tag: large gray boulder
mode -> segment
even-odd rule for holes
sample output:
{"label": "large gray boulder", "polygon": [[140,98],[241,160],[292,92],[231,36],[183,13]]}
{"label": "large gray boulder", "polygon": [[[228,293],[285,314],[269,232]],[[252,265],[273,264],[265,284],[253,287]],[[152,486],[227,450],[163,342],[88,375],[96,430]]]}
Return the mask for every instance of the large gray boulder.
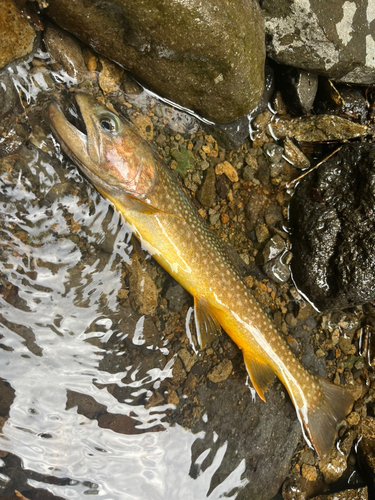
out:
{"label": "large gray boulder", "polygon": [[297,67],[326,76],[337,81],[348,83],[371,84],[375,81],[375,10],[374,3],[370,0],[354,0],[350,1],[340,0],[277,0],[264,0],[262,6],[265,14],[266,24],[267,54],[279,63]]}
{"label": "large gray boulder", "polygon": [[110,0],[103,2],[92,0],[49,0],[48,14],[55,22],[104,55],[120,64],[133,73],[139,81],[162,96],[196,112],[207,119],[221,123],[228,123],[249,113],[258,103],[262,95],[264,82],[264,64],[265,56],[263,16],[256,0],[192,0],[188,2],[181,0]]}

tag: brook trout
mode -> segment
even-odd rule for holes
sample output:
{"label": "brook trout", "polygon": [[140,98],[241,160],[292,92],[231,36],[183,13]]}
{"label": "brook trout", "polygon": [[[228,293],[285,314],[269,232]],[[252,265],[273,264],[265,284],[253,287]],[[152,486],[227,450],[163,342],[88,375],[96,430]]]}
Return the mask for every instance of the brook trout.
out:
{"label": "brook trout", "polygon": [[199,215],[172,172],[145,141],[140,138],[129,123],[86,94],[77,93],[76,98],[86,129],[86,135],[69,122],[56,104],[50,104],[48,111],[53,133],[66,153],[78,166],[101,194],[108,199],[121,214],[136,236],[160,265],[194,297],[195,317],[199,343],[202,348],[223,328],[243,352],[244,361],[252,383],[259,396],[265,401],[264,392],[277,374],[286,388],[296,409],[299,419],[319,457],[325,457],[334,443],[338,423],[346,416],[353,402],[353,398],[348,391],[306,370],[298,361],[283,336],[277,330],[241,277],[222,240],[212,231]]}

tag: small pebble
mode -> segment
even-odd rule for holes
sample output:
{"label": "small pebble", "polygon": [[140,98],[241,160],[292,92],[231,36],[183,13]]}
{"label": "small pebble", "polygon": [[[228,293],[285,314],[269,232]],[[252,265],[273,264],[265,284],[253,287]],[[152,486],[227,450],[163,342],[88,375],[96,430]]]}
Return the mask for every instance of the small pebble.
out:
{"label": "small pebble", "polygon": [[233,182],[237,182],[238,180],[238,176],[237,172],[234,168],[228,161],[224,161],[223,163],[218,163],[220,164],[216,165],[215,170],[216,175],[218,175],[225,174],[228,178],[229,180]]}

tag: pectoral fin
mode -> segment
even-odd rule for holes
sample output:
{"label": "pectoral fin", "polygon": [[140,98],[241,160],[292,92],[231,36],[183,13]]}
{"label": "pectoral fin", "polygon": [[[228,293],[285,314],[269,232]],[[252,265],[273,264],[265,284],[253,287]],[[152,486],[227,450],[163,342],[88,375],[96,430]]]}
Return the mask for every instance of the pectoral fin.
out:
{"label": "pectoral fin", "polygon": [[112,201],[117,208],[121,210],[121,204],[123,204],[127,209],[136,211],[143,214],[148,215],[163,214],[172,216],[182,220],[184,220],[183,218],[177,215],[163,211],[163,210],[152,205],[140,199],[135,196],[128,193],[124,193],[121,197],[121,200],[117,200],[113,197],[108,194],[103,190],[96,186],[97,190],[105,197]]}
{"label": "pectoral fin", "polygon": [[202,349],[213,340],[214,337],[221,332],[221,328],[219,323],[210,309],[208,303],[203,299],[198,298],[194,297],[195,320],[199,345]]}
{"label": "pectoral fin", "polygon": [[248,353],[244,352],[244,362],[252,383],[260,398],[265,401],[264,393],[267,389],[267,386],[275,379],[275,374],[271,368],[267,365],[252,357]]}
{"label": "pectoral fin", "polygon": [[[126,194],[124,197],[126,201],[127,208],[134,210],[143,214],[151,215],[160,214],[166,214],[168,213],[164,211],[130,194]],[[168,214],[176,217],[178,217],[172,214]]]}

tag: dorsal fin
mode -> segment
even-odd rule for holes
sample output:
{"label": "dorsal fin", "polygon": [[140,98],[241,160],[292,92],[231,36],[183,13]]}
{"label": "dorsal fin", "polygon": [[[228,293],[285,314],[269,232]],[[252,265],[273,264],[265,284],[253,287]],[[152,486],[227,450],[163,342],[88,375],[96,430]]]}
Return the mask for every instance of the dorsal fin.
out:
{"label": "dorsal fin", "polygon": [[200,298],[194,297],[194,303],[195,319],[198,341],[201,349],[202,349],[213,340],[214,336],[221,333],[221,328],[219,323],[210,309],[208,303],[204,299]]}
{"label": "dorsal fin", "polygon": [[264,393],[267,389],[267,386],[275,379],[275,374],[271,368],[267,365],[254,358],[248,353],[244,351],[244,362],[252,383],[256,391],[261,399],[265,401]]}

